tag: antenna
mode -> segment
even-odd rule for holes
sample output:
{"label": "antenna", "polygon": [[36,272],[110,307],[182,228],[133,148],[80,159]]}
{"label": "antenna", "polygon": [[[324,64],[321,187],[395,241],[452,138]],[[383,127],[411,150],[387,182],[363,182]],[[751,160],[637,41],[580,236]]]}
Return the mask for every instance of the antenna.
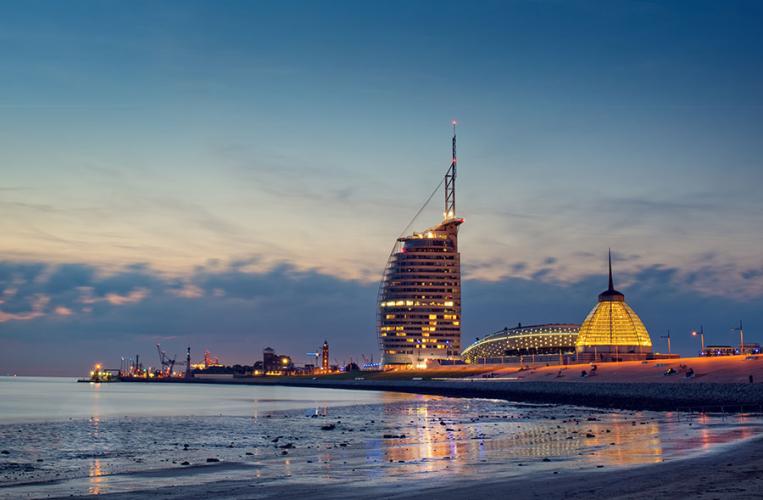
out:
{"label": "antenna", "polygon": [[453,119],[452,124],[453,128],[452,147],[452,159],[450,167],[446,173],[445,178],[445,208],[444,217],[446,220],[454,218],[456,213],[455,183],[456,179],[456,168],[457,164],[456,145],[456,129],[457,121]]}

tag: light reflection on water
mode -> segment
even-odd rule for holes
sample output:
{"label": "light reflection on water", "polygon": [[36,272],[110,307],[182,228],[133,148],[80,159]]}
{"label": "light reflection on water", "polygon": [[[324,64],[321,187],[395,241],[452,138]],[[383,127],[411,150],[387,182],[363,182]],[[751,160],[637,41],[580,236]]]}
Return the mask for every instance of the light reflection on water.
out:
{"label": "light reflection on water", "polygon": [[[535,471],[639,465],[677,458],[756,434],[761,429],[761,419],[754,415],[726,417],[706,415],[687,418],[687,414],[622,412],[555,406],[516,405],[502,401],[451,399],[439,397],[290,388],[272,388],[234,387],[235,391],[216,391],[218,387],[191,387],[168,402],[163,388],[151,398],[145,386],[136,388],[138,395],[127,399],[149,401],[139,416],[115,416],[114,411],[126,405],[118,397],[134,389],[113,390],[79,385],[88,396],[86,417],[47,410],[57,416],[53,421],[0,422],[0,441],[12,454],[0,461],[0,498],[29,493],[41,495],[77,492],[95,494],[166,486],[172,484],[198,484],[230,477],[244,480],[338,482],[351,480],[385,484],[426,477],[431,482],[520,475]],[[188,408],[214,408],[215,413],[189,416]],[[15,483],[59,480],[28,487],[8,488]],[[20,475],[9,463],[28,464],[31,470]],[[161,414],[178,401],[175,417]],[[207,465],[206,458],[218,458],[221,462]],[[320,430],[326,424],[335,424],[333,431]],[[195,469],[184,468],[185,460]]]}
{"label": "light reflection on water", "polygon": [[89,483],[88,494],[95,495],[100,494],[101,490],[100,486],[104,479],[103,474],[101,467],[101,461],[98,459],[94,459],[89,469],[88,475],[89,479]]}
{"label": "light reflection on water", "polygon": [[[545,413],[557,413],[559,408],[510,409],[508,414],[502,406],[500,414],[485,415],[478,419],[466,415],[466,420],[455,418],[442,407],[430,412],[432,404],[423,404],[415,409],[416,420],[406,420],[408,426],[400,428],[406,439],[383,439],[384,459],[390,462],[413,462],[419,464],[419,471],[458,470],[483,461],[519,462],[537,459],[563,460],[594,465],[623,466],[659,462],[664,458],[660,434],[671,430],[661,428],[665,424],[655,420],[649,421],[614,412],[600,414],[596,417],[585,417],[581,414],[568,418],[556,417],[552,420],[537,418]],[[388,419],[394,418],[395,409],[390,407],[386,409]],[[405,418],[415,415],[409,410],[404,413]],[[585,418],[597,418],[590,421]]]}

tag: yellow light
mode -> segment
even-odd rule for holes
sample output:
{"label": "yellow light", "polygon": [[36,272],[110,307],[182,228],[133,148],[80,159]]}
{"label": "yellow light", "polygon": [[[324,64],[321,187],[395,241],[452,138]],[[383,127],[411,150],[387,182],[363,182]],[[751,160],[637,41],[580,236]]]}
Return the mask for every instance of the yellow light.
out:
{"label": "yellow light", "polygon": [[577,346],[582,347],[601,345],[652,347],[652,343],[648,332],[635,312],[625,302],[613,301],[598,302],[581,325],[577,341]]}

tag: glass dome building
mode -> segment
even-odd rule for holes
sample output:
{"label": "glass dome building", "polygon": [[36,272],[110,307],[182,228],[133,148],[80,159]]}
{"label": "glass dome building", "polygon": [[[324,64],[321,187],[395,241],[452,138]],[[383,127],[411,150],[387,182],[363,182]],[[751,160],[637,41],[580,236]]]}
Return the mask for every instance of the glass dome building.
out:
{"label": "glass dome building", "polygon": [[652,352],[652,343],[648,331],[636,313],[625,301],[624,294],[614,289],[612,273],[611,256],[610,252],[609,261],[609,288],[598,295],[598,302],[585,319],[581,325],[576,344],[579,361],[609,361],[643,359]]}
{"label": "glass dome building", "polygon": [[557,363],[559,360],[574,354],[580,325],[574,324],[544,324],[523,326],[521,324],[514,328],[505,328],[477,340],[466,348],[461,355],[467,364],[510,363],[520,362],[527,357],[532,357],[537,361],[547,361]]}

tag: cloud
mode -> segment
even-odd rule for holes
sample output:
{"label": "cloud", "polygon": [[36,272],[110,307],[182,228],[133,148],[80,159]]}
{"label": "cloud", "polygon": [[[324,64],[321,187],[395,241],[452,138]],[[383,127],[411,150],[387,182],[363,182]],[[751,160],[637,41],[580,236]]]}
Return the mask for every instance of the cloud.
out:
{"label": "cloud", "polygon": [[60,316],[71,316],[73,313],[71,309],[67,307],[63,306],[58,306],[54,309],[54,313]]}
{"label": "cloud", "polygon": [[122,295],[115,293],[110,293],[106,294],[105,299],[107,302],[113,305],[121,305],[137,303],[145,299],[149,295],[149,291],[145,288],[139,288],[131,291],[127,295]]}
{"label": "cloud", "polygon": [[[0,340],[4,344],[0,358],[4,371],[35,374],[44,373],[76,374],[95,360],[115,360],[141,352],[150,363],[154,344],[159,342],[171,352],[182,353],[189,344],[195,357],[208,348],[229,363],[250,363],[261,356],[261,349],[269,345],[298,359],[327,339],[338,360],[358,359],[361,354],[378,356],[375,326],[376,283],[348,280],[282,263],[265,270],[249,266],[250,260],[242,259],[231,262],[211,261],[184,275],[166,275],[145,264],[133,264],[107,272],[86,264],[14,263],[0,261]],[[658,348],[660,333],[672,329],[674,350],[690,353],[696,346],[688,333],[702,323],[714,343],[733,343],[727,328],[741,318],[749,328],[750,341],[760,341],[755,330],[763,327],[763,298],[751,296],[714,297],[697,291],[688,284],[701,278],[682,273],[678,268],[659,264],[637,267],[634,272],[615,271],[616,284],[647,325]],[[468,345],[475,337],[519,323],[580,322],[596,302],[596,295],[606,287],[605,270],[568,283],[555,280],[550,268],[528,268],[519,261],[514,268],[528,275],[504,277],[496,280],[465,280],[463,287],[463,344]],[[704,273],[719,273],[710,266]]]}

